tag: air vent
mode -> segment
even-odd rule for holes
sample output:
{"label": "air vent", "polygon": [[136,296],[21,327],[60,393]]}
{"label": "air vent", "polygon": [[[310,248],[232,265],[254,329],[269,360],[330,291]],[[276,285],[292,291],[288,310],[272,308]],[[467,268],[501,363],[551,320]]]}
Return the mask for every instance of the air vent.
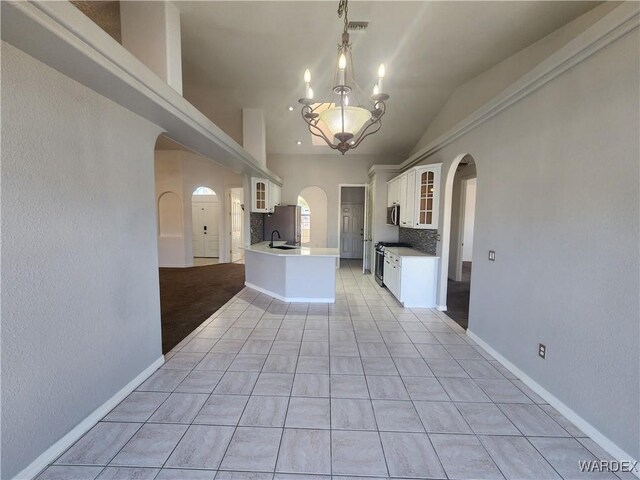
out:
{"label": "air vent", "polygon": [[366,30],[369,24],[369,22],[363,21],[349,21],[348,26],[348,31],[357,32]]}

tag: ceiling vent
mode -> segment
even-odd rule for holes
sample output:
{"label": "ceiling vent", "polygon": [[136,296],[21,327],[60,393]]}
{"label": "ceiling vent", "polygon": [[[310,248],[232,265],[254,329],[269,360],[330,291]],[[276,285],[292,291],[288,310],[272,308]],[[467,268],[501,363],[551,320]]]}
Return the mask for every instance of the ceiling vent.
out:
{"label": "ceiling vent", "polygon": [[368,28],[369,22],[363,21],[349,21],[348,26],[348,31],[353,32],[360,32],[365,30]]}

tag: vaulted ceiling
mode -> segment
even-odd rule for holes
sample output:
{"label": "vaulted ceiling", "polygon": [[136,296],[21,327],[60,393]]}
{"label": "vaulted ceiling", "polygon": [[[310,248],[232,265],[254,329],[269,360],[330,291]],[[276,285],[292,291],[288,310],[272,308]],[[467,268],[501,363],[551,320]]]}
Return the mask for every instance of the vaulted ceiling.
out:
{"label": "vaulted ceiling", "polygon": [[[242,142],[242,107],[265,109],[268,153],[297,153],[334,154],[327,146],[312,146],[310,135],[300,117],[298,100],[303,94],[303,73],[307,66],[311,70],[316,98],[329,100],[330,96],[329,81],[333,77],[342,24],[337,15],[337,1],[191,2],[175,2],[181,11],[184,90],[184,96],[241,144]],[[596,2],[566,1],[458,2],[352,1],[349,5],[349,20],[354,21],[369,21],[368,30],[351,34],[357,82],[368,92],[373,86],[378,65],[385,62],[387,72],[385,88],[391,96],[381,132],[367,139],[358,149],[358,153],[406,155],[416,143],[453,91],[460,85],[596,6]]]}

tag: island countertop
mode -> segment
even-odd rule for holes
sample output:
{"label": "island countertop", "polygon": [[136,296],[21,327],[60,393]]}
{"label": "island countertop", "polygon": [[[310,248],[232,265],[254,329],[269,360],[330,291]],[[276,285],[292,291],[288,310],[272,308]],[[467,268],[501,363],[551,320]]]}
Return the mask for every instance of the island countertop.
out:
{"label": "island countertop", "polygon": [[[270,248],[268,241],[264,241],[243,248],[247,251],[277,256],[298,257],[328,257],[339,258],[339,248],[318,248],[299,246],[287,250]],[[281,241],[274,241],[275,246],[283,245],[287,242]]]}

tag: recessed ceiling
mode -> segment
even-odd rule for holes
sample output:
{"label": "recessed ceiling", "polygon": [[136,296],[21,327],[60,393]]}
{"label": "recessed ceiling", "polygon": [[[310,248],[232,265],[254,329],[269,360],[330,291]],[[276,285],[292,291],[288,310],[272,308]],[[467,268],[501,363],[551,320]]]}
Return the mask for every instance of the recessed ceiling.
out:
{"label": "recessed ceiling", "polygon": [[[333,77],[337,47],[342,29],[342,21],[337,18],[337,1],[257,2],[176,2],[182,16],[183,80],[185,97],[238,142],[242,143],[242,108],[260,108],[265,111],[268,153],[308,154],[337,154],[325,146],[312,146],[310,136],[301,118],[297,101],[304,93],[303,73],[306,67],[311,70],[315,98],[330,101],[330,81]],[[460,85],[596,6],[597,2],[566,1],[468,2],[410,2],[352,1],[349,5],[349,20],[370,22],[366,31],[352,33],[354,64],[357,81],[366,92],[373,88],[379,63],[386,64],[385,90],[391,95],[381,131],[366,139],[353,153],[408,155],[453,91]],[[287,110],[290,105],[296,106],[294,111]]]}

